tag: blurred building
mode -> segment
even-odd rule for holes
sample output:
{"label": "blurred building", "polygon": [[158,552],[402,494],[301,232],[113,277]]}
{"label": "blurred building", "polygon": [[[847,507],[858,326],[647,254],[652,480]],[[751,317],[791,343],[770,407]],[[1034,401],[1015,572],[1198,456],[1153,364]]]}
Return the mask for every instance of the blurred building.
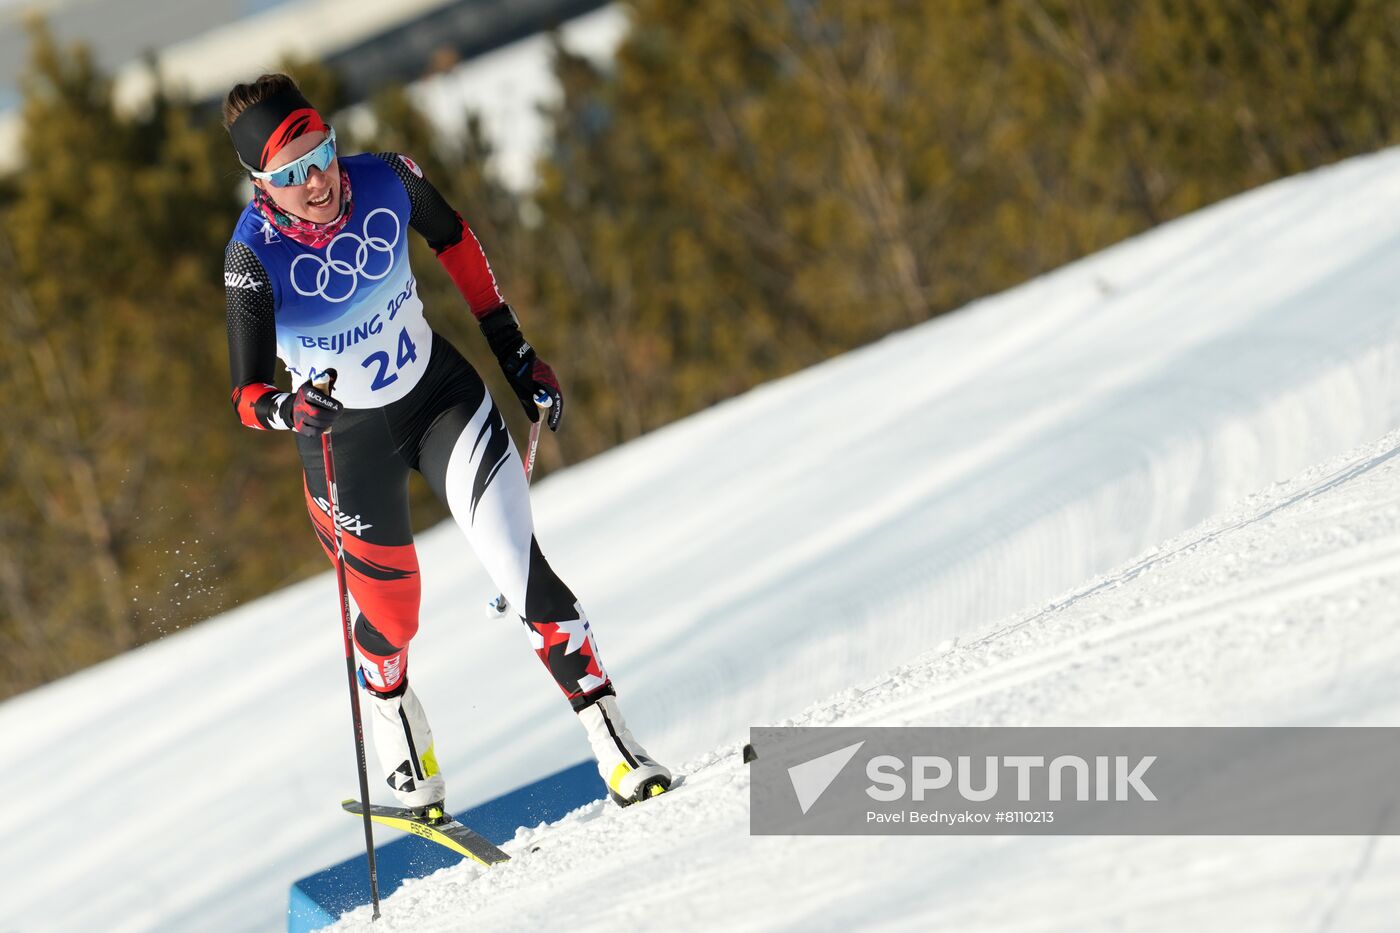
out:
{"label": "blurred building", "polygon": [[[0,169],[18,165],[18,109],[21,102],[20,78],[28,60],[29,33],[23,24],[27,16],[42,16],[60,43],[82,42],[90,47],[97,65],[116,77],[115,95],[120,106],[135,107],[148,97],[154,80],[147,59],[155,62],[164,80],[212,107],[231,84],[269,70],[287,55],[324,61],[337,72],[352,102],[390,83],[410,83],[431,75],[452,73],[470,61],[603,7],[606,0],[398,0],[390,5],[379,0],[183,0],[175,4],[151,0],[0,0]],[[620,31],[621,14],[610,17],[614,33]]]}

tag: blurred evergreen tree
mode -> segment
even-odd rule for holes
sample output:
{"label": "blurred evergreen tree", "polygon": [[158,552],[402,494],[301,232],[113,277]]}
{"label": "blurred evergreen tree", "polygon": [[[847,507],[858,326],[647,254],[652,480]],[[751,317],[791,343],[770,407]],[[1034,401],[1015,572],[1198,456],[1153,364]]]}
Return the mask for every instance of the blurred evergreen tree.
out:
{"label": "blurred evergreen tree", "polygon": [[[376,95],[366,139],[339,125],[344,151],[401,151],[413,157],[475,229],[531,340],[558,371],[570,404],[565,432],[541,448],[544,465],[575,461],[751,387],[1004,288],[1245,188],[1397,142],[1400,132],[1400,6],[1388,0],[1141,0],[871,0],[858,4],[813,0],[632,0],[630,28],[613,63],[604,68],[554,45],[561,97],[546,110],[553,129],[535,190],[519,198],[491,177],[489,145],[467,112],[459,142],[438,132],[401,88]],[[0,636],[6,639],[0,695],[32,686],[325,567],[307,529],[295,450],[288,435],[257,435],[239,426],[228,408],[221,252],[248,190],[221,129],[195,119],[196,108],[163,90],[141,114],[121,114],[86,52],[60,49],[40,29],[25,85],[23,171],[0,182],[0,390],[8,402],[0,458]],[[501,400],[511,399],[461,299],[424,244],[413,238],[414,265],[431,322],[468,354]],[[333,73],[317,63],[283,63],[324,112],[343,104]],[[413,497],[418,528],[445,515],[420,484]],[[517,438],[526,424],[514,404],[502,402]]]}
{"label": "blurred evergreen tree", "polygon": [[238,208],[239,176],[220,128],[193,126],[190,106],[161,92],[141,114],[120,115],[113,106],[110,86],[81,47],[63,50],[36,27],[23,114],[24,167],[0,226],[0,320],[11,338],[1,343],[0,390],[13,406],[3,438],[4,472],[0,479],[5,525],[0,541],[0,633],[25,647],[4,655],[2,691],[17,691],[136,645],[305,574],[319,555],[284,551],[266,526],[268,516],[291,516],[302,510],[291,447],[257,443],[230,415],[223,316],[222,249]]}

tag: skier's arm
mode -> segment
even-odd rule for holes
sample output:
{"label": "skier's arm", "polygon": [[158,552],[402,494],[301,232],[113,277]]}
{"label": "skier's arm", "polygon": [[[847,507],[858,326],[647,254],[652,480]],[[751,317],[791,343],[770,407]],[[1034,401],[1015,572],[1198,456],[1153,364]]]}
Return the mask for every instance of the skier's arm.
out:
{"label": "skier's arm", "polygon": [[424,237],[455,284],[478,321],[505,302],[480,243],[468,225],[430,182],[425,179],[416,164],[399,154],[387,152],[374,155],[393,167],[409,196],[411,205],[410,226]]}
{"label": "skier's arm", "polygon": [[410,226],[424,237],[468,304],[511,386],[532,422],[539,420],[539,410],[533,398],[535,392],[542,390],[550,395],[553,403],[549,409],[549,428],[557,430],[563,411],[563,397],[554,373],[523,337],[516,316],[501,294],[494,275],[477,238],[468,225],[410,159],[395,153],[387,152],[374,154],[394,169],[410,198]]}
{"label": "skier's arm", "polygon": [[225,250],[225,280],[228,344],[232,389],[231,402],[241,422],[248,427],[261,430],[285,430],[293,427],[284,415],[292,394],[281,391],[274,385],[276,357],[275,332],[275,308],[270,281],[260,261],[246,244],[232,241]]}
{"label": "skier's arm", "polygon": [[272,383],[277,366],[277,312],[266,270],[247,246],[234,240],[224,252],[224,297],[228,304],[228,373],[234,383],[234,392],[230,399],[242,423],[259,430],[292,430],[317,438],[339,417],[343,405],[306,381],[294,392],[283,392]]}
{"label": "skier's arm", "polygon": [[316,389],[309,380],[294,393],[281,391],[274,385],[276,353],[275,336],[275,306],[270,283],[262,264],[247,245],[234,241],[225,250],[225,275],[228,339],[233,407],[243,424],[254,429],[293,430],[308,436],[318,436],[330,427],[343,409],[340,402]]}

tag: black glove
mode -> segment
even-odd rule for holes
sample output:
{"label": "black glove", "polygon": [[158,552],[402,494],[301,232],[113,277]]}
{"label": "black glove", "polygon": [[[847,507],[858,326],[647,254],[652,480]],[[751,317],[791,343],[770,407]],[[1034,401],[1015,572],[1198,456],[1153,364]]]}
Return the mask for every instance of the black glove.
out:
{"label": "black glove", "polygon": [[302,384],[295,394],[289,396],[283,403],[282,420],[298,433],[311,437],[318,437],[330,428],[343,409],[342,403],[330,396],[329,391],[321,391],[309,381]]}
{"label": "black glove", "polygon": [[479,323],[489,345],[498,360],[507,379],[532,422],[540,420],[540,410],[534,399],[535,392],[543,390],[551,399],[547,423],[551,431],[557,431],[563,412],[563,396],[552,368],[538,358],[536,352],[524,339],[513,311],[509,305],[502,305],[483,316]]}

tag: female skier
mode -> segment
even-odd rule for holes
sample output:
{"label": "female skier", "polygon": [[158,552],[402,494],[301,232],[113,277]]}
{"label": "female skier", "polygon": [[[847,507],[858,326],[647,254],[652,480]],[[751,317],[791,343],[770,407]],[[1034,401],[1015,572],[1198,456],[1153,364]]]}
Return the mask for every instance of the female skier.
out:
{"label": "female skier", "polygon": [[[334,558],[332,520],[343,528],[348,586],[358,609],[353,635],[362,686],[370,701],[373,740],[386,782],[403,804],[430,821],[443,818],[445,791],[428,722],[407,675],[408,646],[418,628],[421,580],[409,522],[408,471],[418,470],[464,532],[475,553],[524,625],[531,645],[577,712],[612,798],[622,806],[668,790],[672,774],[646,754],[623,720],[583,610],[572,591],[555,574],[536,543],[524,469],[503,419],[474,368],[427,324],[408,257],[407,230],[423,236],[460,291],[531,420],[540,419],[534,393],[549,393],[548,427],[557,430],[565,408],[556,376],[525,340],[473,232],[408,157],[389,152],[337,157],[335,134],[289,77],[276,73],[232,88],[223,104],[223,122],[255,189],[225,251],[225,281],[233,408],[248,428],[295,431],[311,522],[328,556]],[[338,513],[330,515],[320,435],[334,424]],[[291,393],[275,387],[274,358],[280,358],[298,389]],[[332,373],[334,398],[313,388],[312,381]]]}

